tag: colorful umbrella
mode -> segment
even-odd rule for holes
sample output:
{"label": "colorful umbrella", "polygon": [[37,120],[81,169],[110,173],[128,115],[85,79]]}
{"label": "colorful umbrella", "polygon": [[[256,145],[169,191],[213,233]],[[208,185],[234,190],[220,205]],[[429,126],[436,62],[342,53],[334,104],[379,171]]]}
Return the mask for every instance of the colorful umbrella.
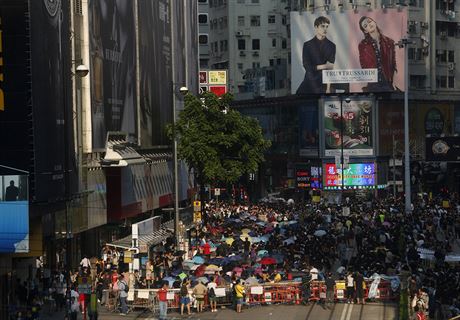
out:
{"label": "colorful umbrella", "polygon": [[183,272],[178,275],[178,277],[182,280],[184,280],[187,276],[188,275]]}
{"label": "colorful umbrella", "polygon": [[268,251],[266,250],[259,250],[257,254],[259,257],[263,257],[268,255]]}
{"label": "colorful umbrella", "polygon": [[263,265],[270,265],[277,264],[277,263],[276,259],[269,257],[265,257],[261,259],[259,263]]}
{"label": "colorful umbrella", "polygon": [[195,264],[203,264],[205,261],[206,260],[202,257],[197,255],[192,258],[194,259],[192,259]]}
{"label": "colorful umbrella", "polygon": [[320,237],[324,236],[327,232],[324,230],[316,230],[314,233],[315,236]]}
{"label": "colorful umbrella", "polygon": [[233,241],[234,243],[234,238],[230,237],[228,238],[226,238],[225,241],[228,245],[232,245]]}

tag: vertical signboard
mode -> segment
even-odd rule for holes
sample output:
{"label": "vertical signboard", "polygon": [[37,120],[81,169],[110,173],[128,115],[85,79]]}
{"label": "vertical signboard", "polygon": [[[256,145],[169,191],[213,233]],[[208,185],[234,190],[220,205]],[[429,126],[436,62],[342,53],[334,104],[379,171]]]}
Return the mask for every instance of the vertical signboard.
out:
{"label": "vertical signboard", "polygon": [[[64,196],[66,192],[71,192],[70,187],[76,188],[76,179],[72,179],[76,173],[76,165],[74,156],[73,135],[73,124],[71,84],[70,32],[69,27],[69,1],[60,1],[44,0],[42,1],[29,1],[30,7],[30,20],[32,68],[32,97],[34,126],[33,130],[35,165],[35,183],[34,194],[36,199],[40,201],[50,201]],[[68,184],[71,179],[75,184]]]}
{"label": "vertical signboard", "polygon": [[137,138],[136,96],[135,47],[135,32],[134,1],[116,0],[90,0],[88,4],[89,18],[91,69],[91,96],[93,148],[105,148],[106,135],[107,131],[121,131],[127,133],[132,142]]}
{"label": "vertical signboard", "polygon": [[28,177],[24,175],[6,175],[0,177],[0,253],[25,253],[29,252],[29,222],[28,183]]}
{"label": "vertical signboard", "polygon": [[29,136],[32,124],[30,115],[32,111],[30,101],[30,58],[29,54],[30,46],[28,32],[29,28],[27,19],[28,13],[28,0],[17,0],[9,1],[1,0],[0,5],[0,57],[2,64],[0,71],[0,92],[1,96],[0,123],[0,164],[29,171],[30,161],[32,157]]}
{"label": "vertical signboard", "polygon": [[407,10],[389,9],[377,10],[358,10],[332,11],[327,14],[321,12],[307,13],[291,12],[291,39],[292,81],[291,86],[293,94],[311,94],[357,92],[381,92],[404,91],[404,49],[394,45],[401,39],[406,37],[407,29]]}
{"label": "vertical signboard", "polygon": [[329,98],[324,100],[323,116],[325,156],[338,156],[342,154],[348,156],[371,156],[374,154],[373,123],[373,109],[374,101],[370,98],[352,98],[348,103],[345,99]]}
{"label": "vertical signboard", "polygon": [[319,144],[319,128],[318,107],[316,103],[311,105],[301,105],[298,107],[299,129],[299,156],[318,156]]}
{"label": "vertical signboard", "polygon": [[140,96],[141,146],[160,145],[165,145],[169,141],[166,136],[165,129],[166,124],[172,122],[172,69],[171,36],[171,6],[169,1],[165,0],[159,0],[155,1],[147,0],[138,0],[139,40],[139,45]]}

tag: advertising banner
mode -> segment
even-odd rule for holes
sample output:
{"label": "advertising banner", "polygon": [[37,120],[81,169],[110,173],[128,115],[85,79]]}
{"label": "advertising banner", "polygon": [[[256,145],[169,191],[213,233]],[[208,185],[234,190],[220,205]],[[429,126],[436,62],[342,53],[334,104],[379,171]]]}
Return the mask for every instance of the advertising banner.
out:
{"label": "advertising banner", "polygon": [[298,107],[299,129],[299,156],[318,156],[319,144],[319,128],[318,107],[316,103],[312,105],[302,105]]}
{"label": "advertising banner", "polygon": [[[343,184],[345,187],[352,186],[374,186],[376,183],[376,167],[374,163],[362,163],[358,164],[350,164],[348,168],[344,170],[343,179]],[[342,171],[339,167],[338,169],[335,164],[325,164],[325,170],[324,187],[342,187]]]}
{"label": "advertising banner", "polygon": [[322,168],[318,166],[306,165],[296,169],[296,183],[295,187],[299,189],[305,189],[307,188],[318,189],[322,188],[322,179],[321,174]]}
{"label": "advertising banner", "polygon": [[455,137],[434,137],[426,138],[426,161],[460,161],[460,137]]}
{"label": "advertising banner", "polygon": [[374,103],[373,99],[365,98],[352,98],[347,103],[345,99],[330,98],[324,100],[324,134],[325,156],[338,156],[342,153],[347,156],[370,156],[374,154],[373,127],[373,110]]}
{"label": "advertising banner", "polygon": [[407,34],[407,10],[388,9],[382,10],[353,10],[307,13],[291,12],[291,44],[292,76],[291,93],[300,95],[313,94],[356,92],[381,92],[404,91],[404,49],[394,45]]}
{"label": "advertising banner", "polygon": [[24,175],[8,175],[6,176],[0,176],[0,253],[25,253],[29,252],[29,213],[28,190],[28,177]]}
{"label": "advertising banner", "polygon": [[28,171],[32,156],[32,151],[29,147],[30,139],[29,135],[32,128],[32,122],[30,116],[32,109],[30,91],[31,76],[30,71],[30,41],[28,32],[30,28],[27,18],[29,14],[28,9],[28,1],[14,1],[0,1],[0,57],[2,64],[0,71],[0,138],[0,164]]}
{"label": "advertising banner", "polygon": [[136,98],[135,41],[136,37],[135,32],[134,2],[122,0],[88,0],[90,40],[91,89],[92,133],[93,148],[99,149],[105,147],[106,135],[108,131],[121,131],[127,133],[131,141],[135,141],[137,137],[137,117]]}
{"label": "advertising banner", "polygon": [[69,1],[59,1],[45,0],[43,1],[29,1],[30,7],[30,20],[32,71],[32,97],[34,126],[33,131],[35,173],[34,196],[37,201],[53,201],[64,197],[66,193],[70,193],[77,189],[75,152],[73,134],[73,122],[71,83],[70,30]]}
{"label": "advertising banner", "polygon": [[169,141],[166,136],[165,129],[166,124],[172,122],[172,69],[170,5],[168,0],[159,0],[155,1],[147,0],[138,0],[139,40],[140,103],[141,145],[145,147],[153,145],[167,145]]}
{"label": "advertising banner", "polygon": [[393,153],[396,158],[400,158],[404,149],[403,139],[404,141],[404,110],[403,103],[395,101],[379,101],[378,112],[379,126],[378,124],[379,154],[380,156],[384,155],[393,157]]}

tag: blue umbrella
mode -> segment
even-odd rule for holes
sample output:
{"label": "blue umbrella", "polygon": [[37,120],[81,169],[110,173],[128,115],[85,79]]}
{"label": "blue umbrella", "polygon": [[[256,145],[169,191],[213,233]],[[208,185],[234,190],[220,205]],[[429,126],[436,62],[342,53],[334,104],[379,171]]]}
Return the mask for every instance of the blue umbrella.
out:
{"label": "blue umbrella", "polygon": [[205,260],[203,257],[196,255],[198,256],[194,256],[193,259],[192,259],[195,264],[202,264],[206,261]]}
{"label": "blue umbrella", "polygon": [[262,241],[260,237],[252,237],[251,240],[252,243],[258,243]]}
{"label": "blue umbrella", "polygon": [[261,257],[268,256],[268,251],[266,250],[259,250],[257,254],[260,258]]}
{"label": "blue umbrella", "polygon": [[268,223],[261,221],[260,221],[255,224],[263,227]]}
{"label": "blue umbrella", "polygon": [[270,237],[271,236],[265,235],[264,235],[260,237],[260,240],[263,242],[268,242]]}
{"label": "blue umbrella", "polygon": [[284,260],[284,255],[280,254],[272,254],[271,257],[275,259],[277,262],[278,263],[282,263]]}
{"label": "blue umbrella", "polygon": [[172,287],[175,280],[174,278],[170,277],[166,277],[161,280],[166,281],[168,281],[170,287]]}
{"label": "blue umbrella", "polygon": [[249,220],[254,221],[258,220],[257,219],[255,216],[251,216],[250,215]]}
{"label": "blue umbrella", "polygon": [[200,277],[196,279],[196,281],[200,281],[204,284],[206,284],[210,281],[205,277]]}
{"label": "blue umbrella", "polygon": [[211,264],[218,265],[218,266],[222,266],[224,263],[224,258],[213,258],[208,261],[210,265]]}
{"label": "blue umbrella", "polygon": [[235,256],[230,256],[228,257],[229,261],[241,261],[242,259],[243,258],[239,255],[233,255]]}

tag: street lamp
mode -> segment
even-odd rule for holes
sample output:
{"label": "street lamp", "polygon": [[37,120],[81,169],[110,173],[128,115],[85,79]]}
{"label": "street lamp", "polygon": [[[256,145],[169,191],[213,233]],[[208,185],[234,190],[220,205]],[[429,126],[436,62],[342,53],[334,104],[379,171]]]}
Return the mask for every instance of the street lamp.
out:
{"label": "street lamp", "polygon": [[[178,144],[175,129],[176,131],[176,99],[173,93],[173,128],[174,132],[173,137],[173,160],[174,182],[174,210],[175,214],[174,223],[174,229],[176,241],[176,249],[179,250],[180,236],[180,231],[179,220],[180,222],[179,213],[179,192],[178,169],[178,165],[177,146]],[[182,86],[178,89],[182,96],[184,96],[189,92],[188,87]],[[172,85],[173,90],[174,92],[174,84]]]}
{"label": "street lamp", "polygon": [[[344,126],[343,105],[343,100],[341,95],[340,98],[340,127],[340,131],[341,157],[341,201],[343,204],[343,200],[344,180],[344,138],[343,140],[344,134]],[[351,101],[351,100],[349,97],[345,98],[345,101],[348,105]]]}

